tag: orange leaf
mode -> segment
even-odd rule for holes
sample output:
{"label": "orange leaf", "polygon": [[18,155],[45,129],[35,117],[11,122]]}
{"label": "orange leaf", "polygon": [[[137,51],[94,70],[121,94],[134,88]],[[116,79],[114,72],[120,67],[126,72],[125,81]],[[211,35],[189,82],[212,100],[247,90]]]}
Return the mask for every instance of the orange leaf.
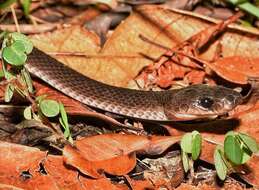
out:
{"label": "orange leaf", "polygon": [[208,66],[220,76],[225,79],[232,82],[240,84],[247,84],[247,81],[248,77],[258,77],[259,75],[259,57],[251,58],[252,57],[233,56],[220,59],[215,62],[211,63],[206,63]]}
{"label": "orange leaf", "polygon": [[98,178],[102,177],[102,172],[104,172],[115,175],[124,175],[131,171],[135,167],[136,161],[135,152],[145,152],[146,154],[155,155],[160,154],[173,144],[179,141],[181,137],[174,137],[154,136],[150,137],[133,135],[109,134],[104,135],[99,135],[80,139],[75,142],[75,148],[68,145],[65,147],[63,152],[65,161],[66,163],[75,167],[85,174],[90,176],[94,178]]}
{"label": "orange leaf", "polygon": [[67,145],[64,149],[63,152],[65,163],[71,165],[79,170],[86,175],[90,176],[94,178],[100,178],[104,177],[103,172],[105,172],[114,175],[122,175],[126,174],[132,170],[135,166],[136,162],[136,159],[135,154],[123,155],[123,154],[112,158],[110,159],[99,161],[89,161],[84,154],[84,153],[77,149],[71,146]]}
{"label": "orange leaf", "polygon": [[28,190],[32,190],[36,189],[43,190],[48,189],[52,190],[67,189],[94,189],[103,190],[110,189],[115,190],[124,189],[128,189],[127,186],[117,185],[112,184],[107,178],[103,178],[96,180],[87,178],[71,168],[64,164],[62,156],[47,155],[47,152],[40,151],[39,149],[11,143],[0,142],[0,185],[0,189],[16,189],[20,188]]}

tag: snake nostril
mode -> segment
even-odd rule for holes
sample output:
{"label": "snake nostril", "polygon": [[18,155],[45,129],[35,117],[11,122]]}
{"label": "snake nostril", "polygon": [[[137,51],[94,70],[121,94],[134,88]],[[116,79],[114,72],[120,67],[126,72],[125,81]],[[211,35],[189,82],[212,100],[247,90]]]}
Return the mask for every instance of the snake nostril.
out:
{"label": "snake nostril", "polygon": [[233,95],[230,95],[226,96],[226,99],[230,102],[234,102],[235,101],[235,97]]}

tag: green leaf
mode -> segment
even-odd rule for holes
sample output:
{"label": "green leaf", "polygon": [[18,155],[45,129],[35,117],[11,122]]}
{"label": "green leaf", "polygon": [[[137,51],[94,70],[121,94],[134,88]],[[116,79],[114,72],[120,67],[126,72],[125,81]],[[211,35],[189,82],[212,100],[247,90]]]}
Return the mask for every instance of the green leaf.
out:
{"label": "green leaf", "polygon": [[202,141],[200,133],[196,131],[193,131],[192,134],[192,159],[195,160],[199,157],[201,149],[201,139]]}
{"label": "green leaf", "polygon": [[3,59],[8,63],[12,65],[19,66],[24,65],[25,62],[27,58],[26,54],[24,53],[25,49],[25,48],[22,42],[18,41],[16,41],[10,46],[4,48],[2,54]]}
{"label": "green leaf", "polygon": [[225,180],[227,173],[227,167],[224,161],[223,154],[221,149],[220,146],[217,146],[214,152],[214,162],[216,170],[218,176],[221,180]]}
{"label": "green leaf", "polygon": [[29,38],[25,35],[17,32],[14,32],[9,34],[14,41],[18,41],[22,42],[25,48],[25,53],[27,54],[31,53],[32,49],[33,49],[33,45]]}
{"label": "green leaf", "polygon": [[24,118],[28,120],[31,120],[32,118],[32,110],[31,106],[29,106],[25,108],[24,111]]}
{"label": "green leaf", "polygon": [[226,133],[225,136],[225,137],[230,136],[235,136],[236,133],[234,131],[230,131]]}
{"label": "green leaf", "polygon": [[5,77],[4,71],[2,70],[0,70],[0,80]]}
{"label": "green leaf", "polygon": [[24,67],[21,72],[23,79],[26,84],[27,88],[30,93],[33,93],[33,86],[31,78],[29,73]]}
{"label": "green leaf", "polygon": [[9,81],[13,79],[14,77],[15,79],[15,75],[14,75],[10,72],[8,71],[6,67],[6,63],[4,61],[2,64],[2,70],[4,74],[5,80],[6,78],[8,82]]}
{"label": "green leaf", "polygon": [[63,104],[61,103],[59,103],[60,112],[62,121],[63,121],[64,125],[69,126],[68,121],[67,115]]}
{"label": "green leaf", "polygon": [[0,40],[1,40],[9,33],[7,31],[4,31],[0,32]]}
{"label": "green leaf", "polygon": [[228,0],[229,2],[235,5],[236,5],[249,1],[247,0]]}
{"label": "green leaf", "polygon": [[255,153],[258,152],[258,146],[256,140],[252,137],[248,135],[243,133],[239,133],[238,136],[245,145],[247,149],[248,148],[251,152]]}
{"label": "green leaf", "polygon": [[63,126],[64,130],[64,134],[65,138],[66,138],[72,143],[73,143],[73,139],[72,139],[70,130],[67,116],[64,106],[62,103],[59,103],[59,107],[61,116],[59,119],[61,125]]}
{"label": "green leaf", "polygon": [[241,150],[244,150],[242,151],[243,155],[242,153],[242,159],[241,164],[243,164],[247,162],[251,157],[252,156],[252,152],[248,149],[245,147]]}
{"label": "green leaf", "polygon": [[228,0],[229,2],[243,10],[244,10],[250,14],[256,16],[258,19],[259,17],[259,8],[254,5],[247,0]]}
{"label": "green leaf", "polygon": [[40,103],[40,107],[41,111],[45,116],[50,117],[54,117],[58,115],[59,113],[59,106],[58,102],[57,102],[54,100],[50,100],[44,99],[46,100],[42,100]]}
{"label": "green leaf", "polygon": [[13,96],[15,87],[11,84],[9,84],[6,86],[5,93],[5,98],[4,96],[5,102],[10,102]]}
{"label": "green leaf", "polygon": [[25,16],[29,16],[30,7],[31,3],[31,0],[22,0],[21,2],[24,12]]}
{"label": "green leaf", "polygon": [[239,19],[240,25],[244,27],[253,27],[253,25],[248,21]]}
{"label": "green leaf", "polygon": [[7,80],[11,80],[12,79],[16,77],[10,72],[8,71],[4,71],[3,69],[5,76],[5,77]]}
{"label": "green leaf", "polygon": [[259,8],[252,4],[253,3],[247,2],[246,3],[238,4],[237,6],[241,9],[247,12],[252,15],[257,17],[258,19],[259,17]]}
{"label": "green leaf", "polygon": [[188,154],[186,152],[182,151],[181,150],[182,155],[181,153],[183,165],[185,173],[187,173],[189,170],[190,166],[189,165],[189,161]]}
{"label": "green leaf", "polygon": [[243,154],[241,149],[241,145],[240,144],[234,135],[229,135],[225,137],[224,144],[224,151],[228,159],[235,164],[240,165],[242,162],[242,154]]}
{"label": "green leaf", "polygon": [[15,0],[5,0],[1,3],[0,4],[0,9],[4,9],[9,7],[10,6],[17,1]]}
{"label": "green leaf", "polygon": [[190,133],[186,133],[182,138],[180,144],[182,150],[187,153],[192,153],[192,134]]}
{"label": "green leaf", "polygon": [[61,125],[64,129],[64,137],[67,138],[70,136],[70,132],[69,127],[65,124],[64,123],[64,122],[61,117],[59,117],[59,121]]}

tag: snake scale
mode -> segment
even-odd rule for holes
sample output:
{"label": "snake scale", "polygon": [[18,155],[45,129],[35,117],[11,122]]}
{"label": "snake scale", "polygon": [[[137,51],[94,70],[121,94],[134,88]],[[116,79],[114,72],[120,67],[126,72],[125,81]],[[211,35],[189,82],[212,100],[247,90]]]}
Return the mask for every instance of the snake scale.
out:
{"label": "snake scale", "polygon": [[157,91],[145,91],[122,88],[108,85],[89,78],[64,65],[55,59],[36,48],[34,48],[28,59],[28,63],[26,67],[30,73],[41,79],[64,94],[77,100],[82,103],[92,107],[113,113],[129,117],[146,120],[159,121],[174,121],[189,120],[212,117],[224,114],[235,108],[239,104],[242,102],[242,98],[241,94],[231,89],[221,86],[209,86],[204,84],[194,85],[177,90]]}

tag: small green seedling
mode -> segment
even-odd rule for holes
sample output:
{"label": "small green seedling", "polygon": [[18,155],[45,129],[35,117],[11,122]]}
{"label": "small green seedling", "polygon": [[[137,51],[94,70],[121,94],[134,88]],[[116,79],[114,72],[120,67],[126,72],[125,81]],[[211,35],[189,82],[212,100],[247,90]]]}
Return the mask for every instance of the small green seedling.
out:
{"label": "small green seedling", "polygon": [[[244,164],[251,158],[252,154],[258,152],[258,146],[255,139],[246,134],[231,131],[226,134],[224,141],[224,146],[218,144],[214,152],[214,162],[216,170],[218,176],[221,180],[225,180],[227,174],[235,171],[235,167]],[[183,136],[180,144],[182,152],[182,159],[185,172],[188,172],[191,167],[190,166],[191,161],[198,159],[201,151],[201,143],[202,139],[200,134],[196,130],[191,133],[187,133]],[[191,159],[190,156],[188,156],[191,155]]]}
{"label": "small green seedling", "polygon": [[[3,34],[4,37],[2,47],[2,52],[1,56],[3,61],[2,77],[4,77],[8,82],[5,92],[5,101],[10,102],[14,94],[14,92],[18,92],[21,96],[27,99],[33,104],[25,108],[24,113],[24,118],[29,120],[32,119],[41,120],[43,116],[48,118],[55,117],[59,115],[59,120],[61,125],[64,129],[64,135],[71,143],[73,142],[70,131],[68,121],[67,115],[64,107],[62,103],[58,103],[57,101],[48,99],[44,95],[35,98],[35,101],[30,95],[34,93],[32,81],[29,73],[24,66],[27,59],[27,55],[33,50],[33,45],[29,39],[25,35],[15,32],[13,33],[7,33]],[[35,103],[37,108],[35,111],[32,108]],[[23,2],[29,3],[31,1],[24,0]],[[17,81],[17,83],[12,83],[12,81]],[[19,83],[19,85],[16,84]]]}
{"label": "small green seedling", "polygon": [[190,159],[189,156],[190,154],[192,158],[192,160],[197,160],[200,154],[201,150],[201,136],[199,132],[198,131],[194,131],[190,133],[186,133],[181,140],[180,147],[181,145],[183,163],[184,168],[185,172],[188,172],[190,168],[189,159]]}

